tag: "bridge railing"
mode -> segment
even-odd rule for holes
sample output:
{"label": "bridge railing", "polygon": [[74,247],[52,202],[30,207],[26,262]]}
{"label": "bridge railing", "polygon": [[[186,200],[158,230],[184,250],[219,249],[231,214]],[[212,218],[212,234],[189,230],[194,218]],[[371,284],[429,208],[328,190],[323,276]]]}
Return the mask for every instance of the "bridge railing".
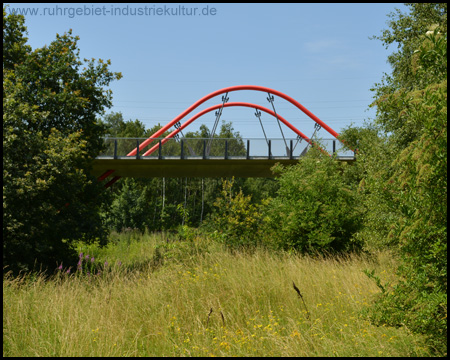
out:
{"label": "bridge railing", "polygon": [[[113,138],[109,137],[104,138],[105,148],[97,158],[108,158],[121,159],[125,158],[184,159],[297,159],[304,155],[312,146],[303,139],[281,139],[277,138],[269,139],[252,139],[218,138],[209,139],[205,138],[172,138],[168,139],[156,138],[146,148],[141,148],[140,144],[148,138]],[[316,141],[319,146],[330,154],[336,153],[338,158],[349,159],[354,158],[354,151],[346,149],[344,145],[337,139],[321,139]],[[139,147],[137,154],[132,156],[127,156],[131,151]]]}

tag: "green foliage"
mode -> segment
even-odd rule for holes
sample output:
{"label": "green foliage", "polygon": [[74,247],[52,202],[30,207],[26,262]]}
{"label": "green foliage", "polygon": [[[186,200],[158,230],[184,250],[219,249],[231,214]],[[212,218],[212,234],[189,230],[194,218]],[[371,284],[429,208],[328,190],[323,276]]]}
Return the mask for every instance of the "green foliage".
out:
{"label": "green foliage", "polygon": [[211,216],[210,220],[211,224],[215,230],[215,238],[231,249],[251,249],[262,243],[262,236],[264,235],[262,230],[263,214],[262,210],[266,203],[256,204],[251,204],[251,196],[245,196],[240,188],[238,193],[233,193],[234,178],[230,181],[226,180],[223,182],[221,194],[214,203],[215,209]]}
{"label": "green foliage", "polygon": [[352,236],[360,228],[360,209],[356,200],[356,192],[348,183],[345,173],[346,164],[340,164],[333,158],[323,154],[316,148],[312,148],[307,154],[297,165],[287,168],[278,165],[273,169],[281,174],[278,179],[280,186],[277,195],[269,205],[267,222],[271,232],[271,236],[277,247],[289,250],[295,250],[312,253],[317,252],[329,252],[353,250],[360,248],[360,244],[352,240]]}
{"label": "green foliage", "polygon": [[180,239],[181,240],[185,241],[189,241],[191,242],[195,240],[200,232],[195,228],[190,227],[187,225],[181,225],[177,230],[178,235]]}
{"label": "green foliage", "polygon": [[429,31],[437,30],[443,34],[447,33],[447,3],[409,3],[409,13],[403,13],[398,9],[387,16],[391,19],[387,22],[390,28],[382,31],[382,35],[372,37],[381,40],[386,49],[393,44],[397,45],[398,50],[389,55],[387,59],[392,68],[392,75],[385,74],[384,78],[381,84],[376,84],[377,98],[399,89],[403,88],[409,91],[417,86],[419,79],[414,77],[414,71],[415,65],[412,60],[416,51],[422,44],[422,37]]}
{"label": "green foliage", "polygon": [[108,136],[114,137],[135,138],[148,137],[152,135],[155,131],[159,130],[160,126],[157,126],[157,128],[151,129],[146,130],[145,125],[140,121],[136,119],[135,121],[130,120],[128,121],[124,121],[123,116],[121,112],[115,113],[113,112],[104,116],[103,122],[106,128],[106,132]]}
{"label": "green foliage", "polygon": [[349,127],[341,132],[340,136],[350,147],[357,148],[357,161],[348,168],[346,173],[351,183],[358,186],[356,196],[358,205],[362,208],[361,219],[363,225],[355,235],[355,239],[363,243],[365,249],[370,251],[398,245],[398,239],[389,235],[392,225],[398,221],[400,214],[392,205],[393,197],[391,192],[386,191],[386,185],[394,170],[387,166],[394,160],[396,153],[389,139],[378,125],[372,123],[359,127]]}
{"label": "green foliage", "polygon": [[106,241],[106,233],[99,214],[99,208],[104,198],[104,193],[89,172],[91,161],[99,152],[103,145],[100,137],[105,129],[96,120],[96,115],[102,113],[104,106],[111,106],[111,93],[103,91],[103,86],[122,75],[109,72],[107,63],[88,61],[86,69],[80,71],[81,62],[78,58],[77,38],[68,33],[57,37],[49,46],[31,51],[23,34],[26,30],[23,17],[16,15],[6,15],[4,7],[3,20],[3,199],[3,260],[9,271],[31,270],[34,265],[52,269],[56,268],[56,263],[70,257],[70,243],[76,239]]}
{"label": "green foliage", "polygon": [[5,69],[12,70],[16,64],[23,62],[27,52],[31,52],[31,47],[25,43],[29,39],[25,36],[26,32],[26,28],[24,25],[24,16],[13,14],[7,16],[6,11],[7,6],[3,6],[3,68]]}
{"label": "green foliage", "polygon": [[[171,230],[179,229],[179,225],[199,226],[213,208],[213,204],[221,188],[221,179],[179,178],[152,179],[123,179],[112,186],[111,196],[113,203],[112,207],[104,206],[103,214],[110,228],[119,231],[124,228],[148,229],[152,231]],[[125,121],[121,113],[112,113],[105,116],[102,121],[108,135],[114,137],[136,137],[141,138],[148,137],[161,128],[158,125],[149,130],[138,120],[131,120]],[[231,155],[241,155],[246,153],[244,145],[239,133],[234,131],[232,124],[223,122],[219,133],[215,135],[210,150],[210,155],[223,155],[225,142],[223,138],[233,139],[228,141],[228,150]],[[242,187],[245,194],[255,194],[258,202],[269,194],[274,192],[273,188],[276,183],[271,179],[238,179],[235,184]],[[199,130],[194,132],[186,132],[184,135],[191,140],[185,142],[185,151],[189,152],[193,151],[197,155],[202,154],[204,145],[203,139],[210,137],[210,131],[206,125],[201,125]],[[170,141],[163,145],[162,155],[180,155],[180,145],[174,141]],[[134,142],[121,140],[118,144],[118,154],[127,154],[134,146]],[[168,136],[167,132],[161,136]],[[140,204],[139,209],[135,204]]]}
{"label": "green foliage", "polygon": [[[389,60],[393,67],[393,73],[384,86],[377,86],[377,122],[388,135],[385,145],[390,155],[384,158],[376,155],[369,156],[365,169],[364,188],[367,213],[365,217],[365,231],[361,235],[379,232],[395,250],[402,262],[397,271],[400,280],[392,286],[377,284],[383,290],[369,314],[376,323],[397,326],[405,325],[414,332],[425,335],[436,354],[446,355],[447,339],[447,119],[447,21],[446,4],[410,4],[411,14],[399,16],[390,23],[393,30],[383,33],[382,41],[395,40],[399,42],[400,51],[394,54]],[[369,245],[382,245],[368,238]],[[381,219],[385,226],[379,226],[376,219]]]}
{"label": "green foliage", "polygon": [[376,122],[382,126],[386,132],[390,133],[395,145],[401,149],[420,136],[421,124],[412,120],[407,114],[408,93],[415,89],[422,89],[431,84],[440,82],[446,78],[447,69],[446,60],[447,4],[416,3],[418,4],[408,4],[410,11],[407,15],[398,11],[391,14],[389,24],[391,29],[384,30],[381,36],[375,38],[381,40],[386,47],[397,42],[399,50],[388,57],[388,61],[392,67],[392,74],[384,76],[383,80],[372,89],[375,93],[376,100],[373,105],[377,105],[377,115]]}
{"label": "green foliage", "polygon": [[138,229],[143,231],[147,225],[148,214],[147,201],[147,188],[141,186],[132,178],[123,179],[123,185],[121,191],[115,196],[110,208],[109,215],[107,219],[109,227],[119,232],[126,228]]}
{"label": "green foliage", "polygon": [[398,222],[393,228],[390,235],[398,240],[400,254],[404,262],[398,270],[403,279],[380,297],[373,313],[373,319],[379,323],[385,323],[391,325],[405,324],[415,332],[426,334],[430,337],[429,341],[440,354],[446,352],[447,336],[447,165],[447,114],[446,105],[447,85],[446,81],[439,85],[431,86],[421,92],[415,92],[410,101],[416,112],[411,112],[409,116],[419,116],[427,119],[422,136],[404,149],[395,162],[397,169],[390,180],[389,187],[395,206],[402,214]]}
{"label": "green foliage", "polygon": [[251,199],[253,203],[258,204],[262,203],[264,200],[275,197],[277,191],[279,187],[279,183],[276,179],[268,178],[247,178],[239,185],[242,187],[244,194],[251,194]]}
{"label": "green foliage", "polygon": [[38,119],[40,113],[31,111],[27,104],[18,103],[14,97],[9,95],[4,103],[3,130],[4,141],[3,146],[4,153],[3,164],[3,247],[4,264],[14,271],[31,269],[36,259],[42,264],[52,266],[69,255],[69,241],[79,238],[90,240],[99,237],[104,239],[106,235],[103,229],[97,212],[101,191],[84,170],[88,167],[89,158],[86,152],[86,143],[78,132],[65,136],[55,129],[45,138],[41,132],[33,133],[25,129],[18,132],[18,118]]}

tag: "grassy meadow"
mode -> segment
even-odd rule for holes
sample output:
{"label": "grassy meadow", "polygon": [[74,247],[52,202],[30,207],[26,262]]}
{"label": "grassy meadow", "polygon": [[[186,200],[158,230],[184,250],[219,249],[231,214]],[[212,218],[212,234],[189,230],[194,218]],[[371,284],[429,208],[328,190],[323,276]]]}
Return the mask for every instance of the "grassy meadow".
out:
{"label": "grassy meadow", "polygon": [[[381,253],[368,257],[353,255],[342,257],[314,257],[283,253],[271,253],[260,248],[251,253],[232,253],[207,237],[192,235],[181,240],[173,234],[140,234],[128,232],[120,234],[111,234],[112,242],[102,250],[94,245],[77,249],[82,255],[81,270],[63,268],[47,281],[42,275],[26,275],[16,278],[5,276],[3,282],[3,356],[429,356],[422,339],[405,329],[372,326],[364,315],[364,308],[369,306],[380,289],[363,273],[364,269],[374,269],[382,280],[392,280],[396,263],[388,253]],[[293,287],[293,281],[302,293],[303,301]]]}

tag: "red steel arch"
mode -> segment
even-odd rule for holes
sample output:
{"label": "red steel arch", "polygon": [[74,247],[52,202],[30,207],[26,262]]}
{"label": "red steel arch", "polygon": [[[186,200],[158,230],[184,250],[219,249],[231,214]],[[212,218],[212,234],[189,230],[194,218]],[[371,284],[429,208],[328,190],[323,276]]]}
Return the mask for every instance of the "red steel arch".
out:
{"label": "red steel arch", "polygon": [[[155,133],[141,144],[142,148],[143,148],[150,144],[153,140],[153,138],[157,138],[192,111],[199,106],[208,100],[218,95],[230,92],[244,90],[251,90],[264,92],[276,95],[288,101],[298,108],[333,136],[338,138],[339,134],[332,129],[321,120],[293,98],[279,91],[266,87],[254,85],[239,85],[228,87],[212,92],[196,102]],[[128,156],[136,155],[137,147],[127,155]]]}
{"label": "red steel arch", "polygon": [[[265,112],[275,117],[276,117],[298,135],[304,139],[309,143],[312,144],[312,141],[305,135],[291,124],[282,116],[269,109],[257,104],[248,103],[244,102],[230,102],[232,103],[218,104],[210,107],[201,111],[186,121],[177,129],[173,131],[163,139],[161,141],[161,145],[162,145],[181,131],[197,119],[205,114],[218,109],[222,107],[233,107],[238,106],[254,108]],[[142,156],[148,156],[159,148],[159,142],[146,152]],[[115,170],[109,170],[97,179],[100,181],[112,174]],[[116,182],[121,176],[116,176],[105,185],[106,189]],[[146,140],[150,142],[156,139],[152,136]],[[139,146],[140,150],[144,142]],[[156,134],[161,131],[158,131]],[[137,151],[137,147],[135,150]]]}
{"label": "red steel arch", "polygon": [[[140,145],[140,149],[144,148],[182,119],[196,108],[208,100],[218,95],[230,92],[244,90],[251,90],[264,92],[276,95],[290,102],[318,124],[333,136],[338,138],[339,134],[332,129],[326,124],[297,101],[289,96],[279,91],[266,87],[254,85],[237,85],[214,91],[200,99],[163,127],[152,135]],[[283,118],[279,115],[270,110],[254,104],[244,103],[238,103],[241,105],[229,105],[232,104],[239,104],[237,103],[231,103],[229,104],[224,104],[223,107],[232,106],[240,106],[255,107],[272,115],[277,116],[286,125],[299,135],[306,139],[310,143],[312,142],[297,129]],[[187,121],[185,127],[193,121],[208,112],[208,108]],[[98,178],[100,182],[114,172],[114,170],[110,170]],[[105,187],[109,187],[120,178],[116,176],[105,185]],[[127,155],[128,156],[134,156],[137,152],[137,147]],[[211,107],[209,111],[210,111],[220,108],[222,104]],[[149,154],[151,150],[155,151],[155,146],[143,155]],[[176,134],[173,131],[172,136]]]}
{"label": "red steel arch", "polygon": [[[233,107],[237,106],[254,108],[265,112],[275,117],[276,117],[298,135],[304,139],[309,143],[311,143],[310,139],[281,116],[273,111],[260,105],[256,104],[249,103],[243,102],[229,102],[231,103],[219,104],[215,105],[201,111],[182,124],[179,128],[174,130],[161,141],[161,145],[168,141],[171,138],[181,131],[197,119],[205,114],[218,109],[222,107]],[[160,144],[153,145],[153,147],[143,154],[143,156],[147,156],[157,150]]]}

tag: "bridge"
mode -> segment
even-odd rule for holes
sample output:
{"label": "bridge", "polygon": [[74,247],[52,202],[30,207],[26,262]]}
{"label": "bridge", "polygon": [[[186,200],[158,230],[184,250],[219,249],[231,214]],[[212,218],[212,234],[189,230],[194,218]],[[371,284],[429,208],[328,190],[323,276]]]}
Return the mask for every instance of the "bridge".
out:
{"label": "bridge", "polygon": [[[125,151],[144,142],[146,138],[104,138],[107,149],[94,160],[93,174],[98,177],[114,168],[114,175],[122,177],[267,177],[274,177],[270,168],[279,163],[286,165],[294,165],[311,148],[311,144],[298,138],[292,139],[235,139],[213,138],[211,143],[209,138],[183,138],[176,139],[172,138],[163,145],[164,138],[152,139],[157,145],[157,151],[144,156],[139,153],[143,151],[136,152],[135,156],[127,156]],[[319,147],[328,153],[335,154],[337,160],[344,161],[351,161],[355,159],[353,151],[343,149],[340,142],[335,139],[324,139],[317,143]],[[208,154],[208,143],[210,145]]]}
{"label": "bridge", "polygon": [[[271,167],[276,163],[292,165],[313,146],[317,146],[327,155],[336,154],[337,159],[343,161],[354,161],[354,151],[349,151],[339,139],[339,134],[331,128],[297,101],[283,93],[266,87],[251,85],[239,85],[221,89],[204,96],[147,139],[113,138],[105,138],[106,150],[94,160],[93,173],[101,181],[113,176],[104,186],[109,187],[121,177],[272,177]],[[214,135],[224,108],[237,107],[251,107],[263,130],[264,139],[220,139]],[[274,101],[274,95],[285,99],[304,113],[315,122],[312,137],[307,136],[276,112]],[[215,110],[216,119],[209,138],[205,139],[183,137],[183,130],[200,117]],[[268,94],[267,100],[272,106],[272,110],[257,104],[242,102],[229,102],[228,93],[242,90],[260,91]],[[268,138],[261,121],[262,111],[275,118],[279,126],[282,138]],[[181,124],[181,120],[206,101],[224,93],[221,103],[202,110]],[[332,139],[317,140],[317,133],[322,128],[332,135]],[[281,123],[295,134],[295,138],[285,138]],[[161,136],[174,127],[166,137]],[[144,149],[153,144],[149,150]]]}

